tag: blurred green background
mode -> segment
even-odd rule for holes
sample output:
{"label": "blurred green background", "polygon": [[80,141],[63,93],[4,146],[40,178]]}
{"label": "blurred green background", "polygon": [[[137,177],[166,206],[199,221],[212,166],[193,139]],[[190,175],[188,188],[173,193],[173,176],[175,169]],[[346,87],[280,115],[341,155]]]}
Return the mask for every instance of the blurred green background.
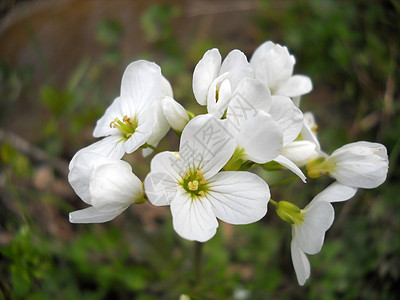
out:
{"label": "blurred green background", "polygon": [[[182,293],[198,299],[400,299],[400,170],[398,161],[400,148],[400,73],[400,2],[395,0],[332,1],[328,0],[291,1],[287,0],[162,1],[94,0],[34,1],[2,0],[0,7],[0,299],[178,299]],[[196,282],[193,273],[193,244],[178,237],[172,229],[169,208],[153,207],[149,204],[133,206],[110,223],[89,225],[71,225],[68,220],[68,212],[85,207],[67,183],[68,162],[76,151],[94,141],[91,135],[96,121],[119,92],[121,76],[127,64],[135,59],[146,59],[157,62],[173,86],[175,99],[193,111],[200,112],[191,90],[192,70],[207,49],[218,47],[224,57],[233,48],[241,49],[249,58],[256,47],[267,39],[286,45],[296,58],[295,73],[306,74],[313,79],[314,91],[302,98],[302,111],[314,111],[319,127],[319,136],[323,150],[330,153],[345,143],[361,140],[381,142],[388,148],[390,163],[388,180],[375,190],[360,190],[351,201],[335,204],[336,217],[320,253],[310,257],[311,277],[304,287],[298,287],[290,256],[291,227],[279,219],[272,208],[261,222],[245,226],[232,226],[221,223],[217,235],[204,245],[202,280]],[[280,187],[279,181],[291,175],[285,172],[270,179],[273,200],[289,200],[302,207],[330,183],[331,179],[311,180],[305,186],[297,180]],[[148,171],[150,159],[137,154],[128,157],[135,172],[142,180]],[[170,132],[159,148],[176,150],[178,139]]]}

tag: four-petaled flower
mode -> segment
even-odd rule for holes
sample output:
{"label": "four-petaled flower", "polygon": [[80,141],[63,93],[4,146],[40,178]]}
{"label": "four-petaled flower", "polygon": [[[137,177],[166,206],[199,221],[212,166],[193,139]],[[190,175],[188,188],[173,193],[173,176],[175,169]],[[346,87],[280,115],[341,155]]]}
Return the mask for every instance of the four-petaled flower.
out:
{"label": "four-petaled flower", "polygon": [[[159,66],[147,61],[141,60],[132,63],[127,67],[123,75],[121,85],[121,95],[114,100],[112,104],[108,107],[103,116],[98,120],[93,133],[94,137],[104,137],[103,139],[87,147],[80,150],[77,154],[84,152],[94,152],[105,156],[119,159],[126,153],[132,153],[147,142],[150,137],[154,134],[154,128],[160,122],[154,116],[154,103],[164,97],[160,94],[163,90],[167,97],[170,93],[168,88],[162,88],[168,84],[164,80]],[[162,110],[160,101],[160,109]],[[160,126],[156,127],[160,130]]]}
{"label": "four-petaled flower", "polygon": [[[265,181],[253,173],[240,171],[225,171],[219,172],[228,161],[234,152],[236,144],[234,139],[226,136],[224,129],[224,122],[211,115],[202,115],[194,118],[187,124],[182,133],[179,153],[163,152],[156,155],[151,162],[151,170],[144,182],[146,193],[151,203],[158,206],[170,205],[173,219],[173,226],[176,232],[185,239],[204,242],[213,237],[218,226],[217,218],[225,222],[233,224],[249,224],[262,218],[267,213],[267,204],[270,197],[269,188]],[[190,155],[181,155],[186,151],[185,147],[191,147]],[[223,140],[222,145],[219,140]]]}

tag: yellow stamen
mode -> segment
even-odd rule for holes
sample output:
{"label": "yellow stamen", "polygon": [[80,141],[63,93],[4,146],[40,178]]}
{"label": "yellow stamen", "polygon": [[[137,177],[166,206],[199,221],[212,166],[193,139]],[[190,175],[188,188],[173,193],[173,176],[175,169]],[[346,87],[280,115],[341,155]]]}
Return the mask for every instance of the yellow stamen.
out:
{"label": "yellow stamen", "polygon": [[194,180],[190,182],[189,181],[188,186],[189,190],[193,191],[197,191],[199,186],[199,182],[196,180]]}

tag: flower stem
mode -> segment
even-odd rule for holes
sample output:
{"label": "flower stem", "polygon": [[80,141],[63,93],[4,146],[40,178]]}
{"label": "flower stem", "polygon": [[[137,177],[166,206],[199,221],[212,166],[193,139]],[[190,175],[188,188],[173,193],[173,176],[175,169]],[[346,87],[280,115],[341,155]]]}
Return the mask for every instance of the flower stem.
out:
{"label": "flower stem", "polygon": [[147,143],[145,143],[145,144],[140,147],[143,148],[149,148],[158,153],[159,153],[162,151],[158,149],[158,148]]}
{"label": "flower stem", "polygon": [[194,253],[194,269],[195,281],[194,285],[197,286],[198,286],[201,280],[201,274],[202,260],[203,244],[204,243],[195,241],[195,243],[194,248],[195,246]]}

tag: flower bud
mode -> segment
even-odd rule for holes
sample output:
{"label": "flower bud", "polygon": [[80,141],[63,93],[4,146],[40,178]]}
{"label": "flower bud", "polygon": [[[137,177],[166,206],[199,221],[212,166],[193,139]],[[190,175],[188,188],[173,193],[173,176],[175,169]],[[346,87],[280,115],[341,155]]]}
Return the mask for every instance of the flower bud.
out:
{"label": "flower bud", "polygon": [[304,215],[299,207],[298,208],[295,204],[285,201],[278,201],[276,205],[276,211],[279,217],[286,222],[290,224],[297,224],[297,225],[301,224],[304,220]]}
{"label": "flower bud", "polygon": [[182,132],[183,129],[189,121],[189,116],[188,114],[182,105],[181,105],[171,97],[166,97],[162,99],[162,105],[164,114],[170,125],[175,131]]}
{"label": "flower bud", "polygon": [[339,182],[349,186],[363,188],[375,188],[384,182],[386,178],[388,170],[388,161],[387,150],[382,144],[359,141],[361,142],[350,143],[334,151],[331,156],[327,158],[327,161],[334,165],[333,166],[329,173]]}

